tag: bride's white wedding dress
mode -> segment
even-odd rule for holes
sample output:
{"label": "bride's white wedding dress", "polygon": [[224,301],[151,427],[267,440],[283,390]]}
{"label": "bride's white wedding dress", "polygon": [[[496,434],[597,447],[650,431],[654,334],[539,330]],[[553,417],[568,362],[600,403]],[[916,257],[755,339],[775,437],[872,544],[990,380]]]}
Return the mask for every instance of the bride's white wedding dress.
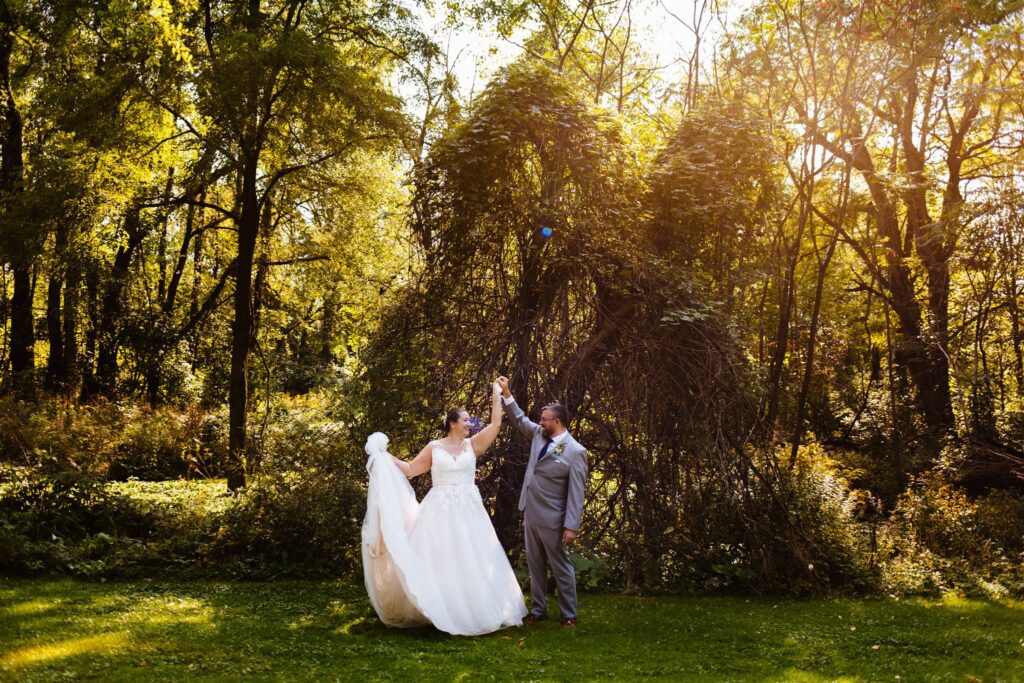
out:
{"label": "bride's white wedding dress", "polygon": [[383,449],[372,448],[368,440],[370,484],[363,534],[363,557],[366,586],[375,610],[386,625],[404,627],[431,623],[439,629],[456,635],[480,635],[506,626],[520,625],[527,612],[521,589],[485,509],[475,482],[476,459],[470,440],[466,439],[457,452],[449,452],[435,441],[432,453],[432,488],[418,505],[410,485]]}

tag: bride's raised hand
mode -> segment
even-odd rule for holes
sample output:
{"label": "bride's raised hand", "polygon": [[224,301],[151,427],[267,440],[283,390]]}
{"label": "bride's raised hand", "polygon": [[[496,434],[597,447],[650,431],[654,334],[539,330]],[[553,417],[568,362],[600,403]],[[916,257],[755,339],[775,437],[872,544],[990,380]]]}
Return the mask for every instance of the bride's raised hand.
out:
{"label": "bride's raised hand", "polygon": [[497,381],[492,384],[491,416],[490,423],[478,433],[470,439],[477,456],[482,455],[494,442],[498,434],[501,425],[502,417],[502,413],[501,398],[502,394],[501,387]]}

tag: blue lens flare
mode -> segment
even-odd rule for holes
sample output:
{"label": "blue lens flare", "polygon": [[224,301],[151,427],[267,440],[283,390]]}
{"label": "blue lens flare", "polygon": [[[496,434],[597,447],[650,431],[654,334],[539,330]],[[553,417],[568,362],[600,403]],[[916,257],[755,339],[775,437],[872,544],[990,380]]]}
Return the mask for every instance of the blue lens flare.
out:
{"label": "blue lens flare", "polygon": [[553,232],[553,230],[549,227],[543,227],[540,231],[541,235],[546,238],[552,236]]}

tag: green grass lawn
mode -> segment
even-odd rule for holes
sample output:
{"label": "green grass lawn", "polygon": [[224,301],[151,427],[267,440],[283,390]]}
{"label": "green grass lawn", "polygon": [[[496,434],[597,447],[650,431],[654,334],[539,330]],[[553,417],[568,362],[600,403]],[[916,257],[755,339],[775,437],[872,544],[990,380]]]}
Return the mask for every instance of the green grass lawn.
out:
{"label": "green grass lawn", "polygon": [[734,597],[632,597],[592,594],[582,595],[580,627],[563,631],[555,618],[535,627],[512,629],[478,638],[452,637],[430,629],[400,630],[384,628],[374,616],[361,585],[341,582],[193,583],[146,581],[101,584],[54,580],[0,580],[0,678],[7,680],[239,680],[257,678],[280,680],[630,680],[653,679],[720,681],[1024,681],[1024,602],[959,599],[864,600],[860,599],[777,600]]}

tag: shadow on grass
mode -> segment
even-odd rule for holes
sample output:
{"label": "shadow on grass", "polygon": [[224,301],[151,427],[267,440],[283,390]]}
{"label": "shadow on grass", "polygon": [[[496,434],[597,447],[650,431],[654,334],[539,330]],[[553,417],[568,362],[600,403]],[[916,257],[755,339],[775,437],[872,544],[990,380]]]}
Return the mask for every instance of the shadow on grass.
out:
{"label": "shadow on grass", "polygon": [[0,676],[11,679],[54,680],[70,676],[107,680],[179,680],[186,677],[226,680],[273,678],[279,680],[455,680],[570,680],[633,679],[793,681],[945,680],[1024,681],[1024,607],[1020,603],[957,599],[900,601],[845,599],[782,601],[736,598],[641,598],[606,595],[583,595],[579,628],[565,631],[554,618],[534,627],[509,629],[478,638],[452,637],[430,628],[399,630],[383,627],[371,610],[361,585],[340,582],[196,583],[141,582],[98,584],[37,580],[0,581]]}

